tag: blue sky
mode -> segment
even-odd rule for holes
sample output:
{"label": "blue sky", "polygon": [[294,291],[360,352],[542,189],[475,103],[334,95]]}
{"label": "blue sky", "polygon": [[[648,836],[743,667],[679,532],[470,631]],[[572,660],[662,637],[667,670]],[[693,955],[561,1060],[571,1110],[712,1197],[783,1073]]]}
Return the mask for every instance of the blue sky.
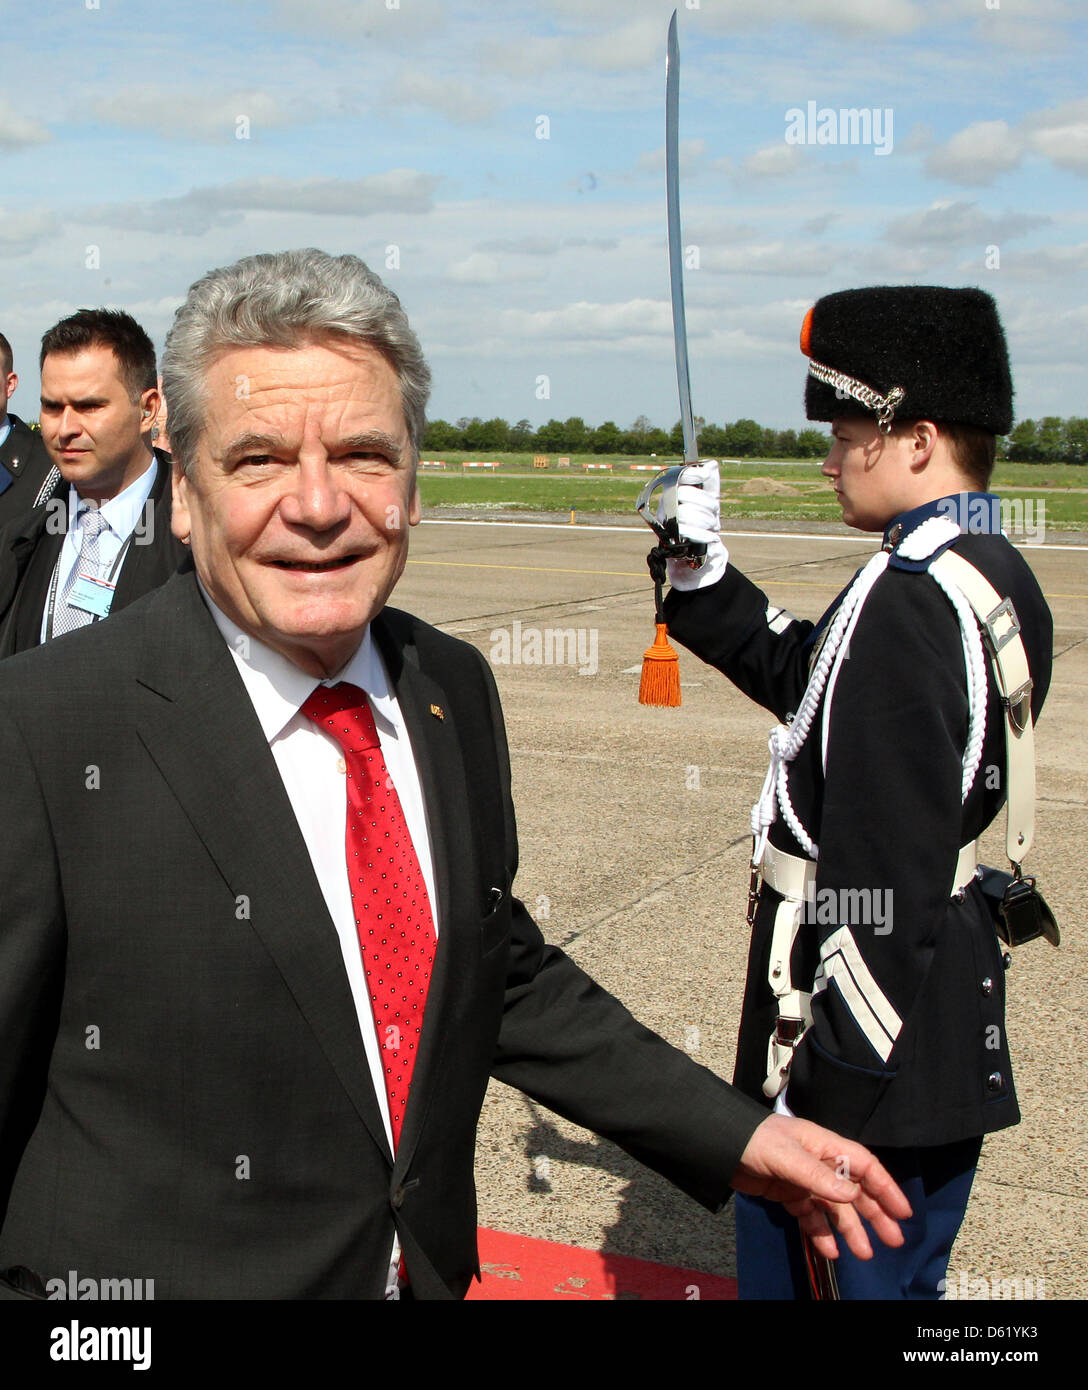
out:
{"label": "blue sky", "polygon": [[[37,415],[36,343],[52,322],[86,304],[127,308],[160,347],[187,286],[208,268],[257,251],[304,245],[360,254],[399,292],[435,371],[432,417],[582,418],[627,426],[640,413],[667,427],[677,418],[665,243],[663,148],[665,31],[676,0],[520,0],[517,4],[441,0],[41,0],[34,5],[0,0],[4,84],[0,90],[0,327],[13,342],[21,383],[12,408],[27,418]],[[680,0],[683,241],[698,254],[685,282],[695,411],[716,423],[746,415],[778,428],[802,424],[803,368],[796,339],[806,307],[822,293],[855,285],[912,282],[980,285],[997,297],[1010,342],[1019,416],[1088,414],[1083,344],[1088,323],[1088,105],[1083,78],[1088,26],[1071,0]],[[879,112],[882,143],[788,143],[787,132],[812,101],[815,110]]]}

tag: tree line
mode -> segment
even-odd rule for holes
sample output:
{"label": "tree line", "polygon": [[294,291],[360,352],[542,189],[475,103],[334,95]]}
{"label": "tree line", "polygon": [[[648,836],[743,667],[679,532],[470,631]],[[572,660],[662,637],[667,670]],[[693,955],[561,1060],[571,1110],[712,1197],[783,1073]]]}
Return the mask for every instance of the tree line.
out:
{"label": "tree line", "polygon": [[[423,444],[425,454],[457,449],[475,452],[589,453],[641,457],[659,454],[683,454],[682,430],[679,421],[668,431],[656,426],[642,414],[624,431],[611,420],[592,428],[580,417],[552,419],[535,430],[525,418],[512,425],[504,419],[462,418],[453,423],[440,419],[428,421]],[[824,458],[830,446],[830,436],[820,428],[773,430],[745,417],[719,426],[696,417],[699,451],[702,457],[786,459]],[[1045,417],[1019,421],[1007,437],[998,441],[998,458],[1020,462],[1088,464],[1088,417]]]}
{"label": "tree line", "polygon": [[[590,453],[644,457],[654,454],[683,454],[683,436],[679,421],[668,431],[656,426],[642,414],[624,431],[611,420],[592,428],[580,416],[561,421],[553,419],[535,430],[525,418],[512,425],[503,419],[462,418],[454,423],[439,419],[428,422],[422,443],[425,454],[457,449],[478,452]],[[819,429],[781,430],[768,429],[747,418],[719,426],[697,418],[699,449],[703,457],[824,458],[831,442],[829,436]]]}
{"label": "tree line", "polygon": [[1027,419],[1017,423],[1003,443],[1000,457],[1027,463],[1065,463],[1083,465],[1088,464],[1088,417],[1044,417],[1037,421]]}

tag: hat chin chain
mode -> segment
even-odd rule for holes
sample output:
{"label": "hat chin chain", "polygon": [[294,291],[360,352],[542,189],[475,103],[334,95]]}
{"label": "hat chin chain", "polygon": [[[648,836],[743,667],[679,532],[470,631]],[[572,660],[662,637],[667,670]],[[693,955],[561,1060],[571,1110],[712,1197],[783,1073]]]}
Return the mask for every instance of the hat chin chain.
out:
{"label": "hat chin chain", "polygon": [[905,388],[894,386],[885,397],[870,387],[842,372],[811,359],[808,368],[809,374],[821,382],[834,388],[842,395],[854,398],[876,413],[877,423],[881,433],[886,435],[890,433],[896,408],[900,405],[906,395]]}

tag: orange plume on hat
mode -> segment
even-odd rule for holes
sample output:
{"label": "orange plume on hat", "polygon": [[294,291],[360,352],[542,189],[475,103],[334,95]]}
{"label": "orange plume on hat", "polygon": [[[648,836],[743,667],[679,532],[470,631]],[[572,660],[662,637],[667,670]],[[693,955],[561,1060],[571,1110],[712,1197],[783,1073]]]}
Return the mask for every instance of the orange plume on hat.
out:
{"label": "orange plume on hat", "polygon": [[806,357],[812,357],[811,346],[812,327],[815,305],[807,311],[801,328],[800,339],[800,349]]}

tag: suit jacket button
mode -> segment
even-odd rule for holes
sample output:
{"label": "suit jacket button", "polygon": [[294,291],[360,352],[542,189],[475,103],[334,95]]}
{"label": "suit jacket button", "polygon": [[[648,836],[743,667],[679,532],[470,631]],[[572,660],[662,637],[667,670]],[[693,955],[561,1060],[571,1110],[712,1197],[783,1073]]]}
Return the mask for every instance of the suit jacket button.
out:
{"label": "suit jacket button", "polygon": [[405,1197],[405,1188],[402,1183],[392,1192],[391,1201],[393,1207],[398,1210],[402,1207]]}
{"label": "suit jacket button", "polygon": [[991,1092],[997,1092],[1005,1088],[1002,1073],[994,1071],[987,1077],[987,1089]]}
{"label": "suit jacket button", "polygon": [[980,989],[983,996],[988,996],[992,993],[993,987],[993,980],[989,977],[985,977],[980,983]]}

